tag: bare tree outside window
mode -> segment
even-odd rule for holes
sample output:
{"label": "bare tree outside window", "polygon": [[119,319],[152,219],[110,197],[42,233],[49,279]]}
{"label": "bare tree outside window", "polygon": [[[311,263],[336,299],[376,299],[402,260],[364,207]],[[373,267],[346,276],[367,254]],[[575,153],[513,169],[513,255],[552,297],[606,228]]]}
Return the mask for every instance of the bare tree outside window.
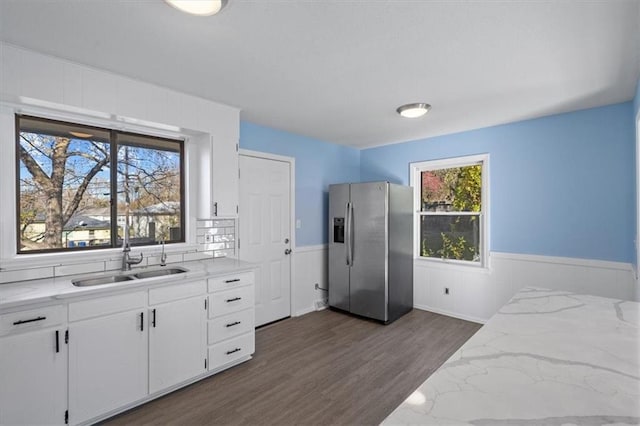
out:
{"label": "bare tree outside window", "polygon": [[17,144],[19,216],[18,221],[18,252],[56,251],[119,246],[124,235],[125,228],[129,228],[133,244],[154,244],[160,241],[183,241],[182,158],[182,142],[176,141],[29,117],[18,117]]}

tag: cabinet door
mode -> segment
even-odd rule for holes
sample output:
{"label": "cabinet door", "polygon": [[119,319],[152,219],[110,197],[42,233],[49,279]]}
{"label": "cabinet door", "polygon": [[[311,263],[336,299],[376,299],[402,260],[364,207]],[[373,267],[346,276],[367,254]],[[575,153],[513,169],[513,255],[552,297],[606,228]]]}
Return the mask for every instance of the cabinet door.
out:
{"label": "cabinet door", "polygon": [[[237,215],[238,196],[238,163],[237,138],[227,137],[211,137],[212,155],[212,201],[217,207],[217,216],[233,216]],[[211,215],[215,214],[215,207],[212,206]]]}
{"label": "cabinet door", "polygon": [[146,319],[142,317],[143,312],[138,310],[72,323],[69,327],[69,416],[72,424],[83,422],[147,396],[148,339]]}
{"label": "cabinet door", "polygon": [[67,349],[64,343],[64,329],[48,329],[0,338],[0,425],[35,424],[64,424],[67,404]]}
{"label": "cabinet door", "polygon": [[206,346],[206,313],[204,297],[197,297],[159,305],[151,309],[149,314],[151,322],[149,335],[149,391],[153,393],[187,380],[205,372]]}

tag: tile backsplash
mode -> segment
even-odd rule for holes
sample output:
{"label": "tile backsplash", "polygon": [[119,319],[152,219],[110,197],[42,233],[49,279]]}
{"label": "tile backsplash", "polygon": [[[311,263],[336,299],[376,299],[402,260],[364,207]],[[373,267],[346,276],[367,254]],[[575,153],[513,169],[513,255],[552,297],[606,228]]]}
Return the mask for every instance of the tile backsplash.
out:
{"label": "tile backsplash", "polygon": [[[122,257],[120,253],[110,252],[100,260],[98,253],[94,252],[84,260],[59,258],[50,262],[40,261],[36,264],[22,262],[10,264],[4,262],[0,268],[0,284],[19,281],[48,278],[83,273],[94,273],[120,269]],[[184,261],[236,256],[236,246],[237,222],[235,218],[196,219],[196,245],[192,245],[180,250],[167,248],[167,263],[175,263]],[[144,254],[143,262],[139,266],[152,266],[160,264],[161,249],[156,246],[141,249]]]}
{"label": "tile backsplash", "polygon": [[214,219],[199,219],[196,221],[197,227],[196,236],[197,242],[204,252],[211,253],[213,257],[231,257],[236,255],[236,247],[237,223],[235,218],[218,218]]}

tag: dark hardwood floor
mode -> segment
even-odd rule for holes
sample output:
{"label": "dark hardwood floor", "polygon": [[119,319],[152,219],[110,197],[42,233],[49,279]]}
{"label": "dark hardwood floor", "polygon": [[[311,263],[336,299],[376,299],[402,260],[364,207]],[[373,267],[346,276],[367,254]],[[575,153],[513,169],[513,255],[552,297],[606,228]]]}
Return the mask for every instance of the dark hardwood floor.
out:
{"label": "dark hardwood floor", "polygon": [[104,423],[110,425],[206,425],[229,424],[311,425],[348,424],[377,425],[455,351],[481,327],[477,324],[416,309],[388,326],[327,310],[272,324],[256,331],[256,352],[252,360],[115,417]]}

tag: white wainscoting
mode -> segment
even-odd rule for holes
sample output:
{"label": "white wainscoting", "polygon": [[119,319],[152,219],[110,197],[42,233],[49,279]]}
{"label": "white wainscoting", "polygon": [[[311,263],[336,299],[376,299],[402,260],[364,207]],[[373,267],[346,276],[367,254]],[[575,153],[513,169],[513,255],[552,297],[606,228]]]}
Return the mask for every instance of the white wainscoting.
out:
{"label": "white wainscoting", "polygon": [[[454,266],[421,260],[414,261],[414,307],[480,323],[485,322],[521,288],[527,286],[538,286],[619,299],[638,300],[635,288],[635,274],[631,264],[617,262],[491,252],[490,269]],[[449,295],[445,294],[445,288],[449,288]]]}
{"label": "white wainscoting", "polygon": [[294,268],[292,278],[293,293],[292,302],[292,316],[299,316],[316,310],[316,301],[320,301],[327,297],[326,292],[314,289],[317,282],[320,287],[327,289],[328,281],[327,273],[328,271],[327,261],[328,257],[327,245],[317,245],[315,246],[309,246],[297,247],[294,252]]}
{"label": "white wainscoting", "polygon": [[[414,307],[476,322],[484,323],[520,289],[526,286],[546,287],[625,300],[640,300],[636,288],[635,272],[631,264],[627,263],[545,256],[491,252],[490,269],[456,266],[421,260],[414,261]],[[322,288],[327,288],[327,245],[297,247],[294,259],[294,293],[292,315],[297,316],[316,310],[315,302],[323,299],[325,293],[314,289],[316,281]],[[449,294],[445,295],[444,288],[449,288]]]}

